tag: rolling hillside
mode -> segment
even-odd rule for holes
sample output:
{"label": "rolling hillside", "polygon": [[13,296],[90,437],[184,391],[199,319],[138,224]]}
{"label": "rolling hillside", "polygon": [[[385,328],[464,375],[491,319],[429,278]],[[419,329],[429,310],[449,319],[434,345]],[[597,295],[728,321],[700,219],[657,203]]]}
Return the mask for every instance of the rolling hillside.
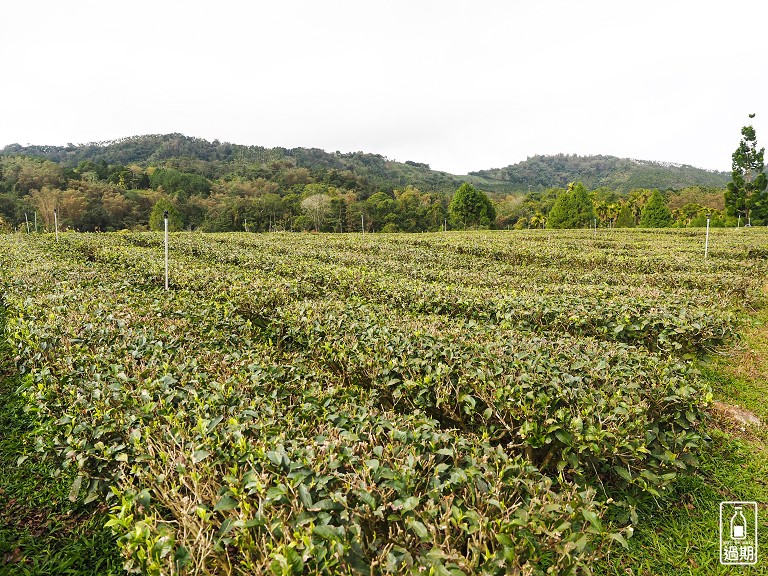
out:
{"label": "rolling hillside", "polygon": [[495,183],[510,190],[526,191],[530,185],[533,190],[552,187],[565,187],[569,182],[580,181],[589,189],[606,188],[621,192],[639,188],[679,189],[691,186],[724,187],[730,179],[730,173],[711,171],[680,164],[620,158],[609,156],[584,156],[559,154],[552,156],[534,156],[522,162],[502,168],[471,172],[470,175]]}
{"label": "rolling hillside", "polygon": [[566,186],[569,182],[581,181],[590,189],[603,187],[622,192],[637,188],[679,189],[690,186],[724,187],[731,177],[728,173],[711,171],[673,163],[626,159],[609,156],[586,156],[570,155],[534,156],[522,162],[505,167],[474,171],[467,175],[455,175],[430,169],[428,164],[416,161],[396,162],[378,154],[329,152],[314,148],[269,148],[206,140],[177,134],[133,136],[115,141],[62,146],[22,146],[14,143],[2,149],[0,155],[22,155],[40,157],[73,168],[85,161],[110,165],[164,165],[169,163],[212,179],[234,174],[246,177],[259,166],[280,163],[306,168],[313,172],[334,173],[340,178],[353,178],[357,180],[357,187],[368,193],[413,185],[426,192],[452,192],[465,180],[489,192],[505,193],[520,192]]}

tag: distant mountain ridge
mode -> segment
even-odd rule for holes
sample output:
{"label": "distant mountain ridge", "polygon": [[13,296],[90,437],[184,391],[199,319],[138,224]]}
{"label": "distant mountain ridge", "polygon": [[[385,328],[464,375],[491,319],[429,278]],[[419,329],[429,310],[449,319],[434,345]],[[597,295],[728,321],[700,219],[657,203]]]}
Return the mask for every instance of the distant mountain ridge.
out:
{"label": "distant mountain ridge", "polygon": [[539,155],[533,156],[522,162],[502,168],[470,172],[470,175],[493,181],[503,182],[510,187],[525,190],[529,185],[533,188],[564,187],[570,182],[581,181],[589,189],[605,188],[623,192],[638,188],[679,189],[691,186],[724,187],[731,178],[730,173],[706,170],[687,165],[668,162],[650,161],[599,155],[585,156],[559,154],[550,156]]}
{"label": "distant mountain ridge", "polygon": [[22,146],[14,143],[0,150],[1,155],[24,155],[44,158],[72,168],[84,161],[101,162],[111,165],[160,165],[174,160],[188,171],[197,172],[209,178],[221,177],[248,166],[285,162],[312,170],[331,171],[357,176],[368,193],[414,185],[423,191],[451,193],[465,180],[489,192],[512,193],[566,186],[569,182],[580,181],[589,189],[606,188],[622,192],[639,188],[679,189],[691,186],[724,187],[730,179],[730,173],[706,170],[676,163],[639,160],[609,156],[537,155],[507,167],[475,171],[465,175],[455,175],[430,169],[428,164],[414,161],[396,162],[378,154],[329,152],[314,148],[268,148],[208,140],[176,134],[133,136],[112,141],[64,146]]}

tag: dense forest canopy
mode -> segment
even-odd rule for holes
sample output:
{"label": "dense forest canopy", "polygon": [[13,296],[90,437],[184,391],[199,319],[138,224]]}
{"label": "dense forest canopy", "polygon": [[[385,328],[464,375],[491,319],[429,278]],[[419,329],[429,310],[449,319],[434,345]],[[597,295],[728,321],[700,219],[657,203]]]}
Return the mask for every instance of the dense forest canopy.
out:
{"label": "dense forest canopy", "polygon": [[604,188],[625,192],[639,188],[679,189],[691,186],[724,187],[730,178],[730,173],[710,171],[679,164],[647,161],[606,156],[584,156],[560,154],[552,156],[533,156],[523,162],[503,168],[477,171],[469,174],[484,178],[503,182],[511,187],[524,190],[529,186],[533,188],[565,187],[571,182],[580,181],[589,189]]}
{"label": "dense forest canopy", "polygon": [[[312,148],[269,148],[231,144],[174,134],[129,137],[117,141],[63,146],[6,146],[0,153],[0,228],[51,230],[56,214],[61,227],[79,230],[149,229],[158,225],[151,212],[159,204],[172,206],[177,214],[176,228],[209,231],[315,230],[319,231],[418,232],[463,227],[520,228],[553,227],[573,223],[602,226],[639,225],[644,204],[659,189],[674,226],[701,225],[703,214],[715,213],[715,225],[738,224],[737,216],[724,214],[723,196],[730,175],[684,166],[598,156],[536,156],[516,165],[458,176],[430,169],[429,165],[411,160],[401,163],[378,154],[329,152]],[[465,183],[478,193],[473,205],[486,206],[479,218],[457,218],[450,206],[455,193]],[[577,182],[581,196],[587,194],[592,205],[588,218],[570,218],[566,199]],[[754,213],[753,223],[760,223],[766,215]],[[557,204],[555,219],[548,217]]]}
{"label": "dense forest canopy", "polygon": [[0,153],[5,156],[22,155],[46,159],[68,168],[74,168],[84,162],[112,166],[125,166],[133,164],[144,166],[171,166],[186,171],[200,174],[210,179],[238,176],[242,177],[257,176],[259,171],[275,164],[289,165],[295,168],[305,168],[316,174],[324,172],[334,174],[337,180],[342,180],[351,173],[356,185],[373,191],[412,184],[425,191],[446,191],[455,189],[462,181],[455,176],[442,172],[429,170],[429,165],[413,161],[393,162],[380,154],[328,152],[313,148],[270,148],[240,145],[185,136],[181,134],[135,136],[114,141],[64,146],[22,146],[14,144],[5,147]]}

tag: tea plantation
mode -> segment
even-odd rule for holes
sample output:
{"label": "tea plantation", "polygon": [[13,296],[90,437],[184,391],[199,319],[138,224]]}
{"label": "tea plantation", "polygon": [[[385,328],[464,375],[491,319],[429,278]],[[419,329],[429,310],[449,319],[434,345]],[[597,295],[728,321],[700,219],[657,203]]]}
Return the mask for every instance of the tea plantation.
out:
{"label": "tea plantation", "polygon": [[585,574],[626,545],[646,501],[664,502],[677,481],[695,471],[709,441],[706,424],[712,394],[698,361],[735,338],[746,315],[764,305],[768,260],[768,230],[744,228],[714,231],[705,261],[703,230],[512,231],[400,235],[222,234],[174,233],[170,239],[170,290],[164,291],[163,235],[151,233],[77,234],[0,236],[0,287],[5,349],[35,428],[36,447],[22,458],[48,458],[71,482],[70,499],[109,506],[108,523],[127,569],[152,574]]}

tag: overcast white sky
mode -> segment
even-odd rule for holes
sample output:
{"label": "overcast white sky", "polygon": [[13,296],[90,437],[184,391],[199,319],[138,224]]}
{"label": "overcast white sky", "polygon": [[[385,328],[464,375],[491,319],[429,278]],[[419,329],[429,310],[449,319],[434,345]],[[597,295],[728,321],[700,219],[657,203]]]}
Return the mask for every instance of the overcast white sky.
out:
{"label": "overcast white sky", "polygon": [[764,0],[506,0],[390,0],[383,2],[340,0],[249,1],[101,0],[8,0],[0,10],[0,145],[86,143],[142,134],[173,132],[232,143],[380,153],[392,159],[418,161],[455,174],[516,163],[531,155],[559,153],[600,154],[684,163],[711,169],[730,170],[730,157],[752,112],[760,146],[768,143],[768,3]]}

